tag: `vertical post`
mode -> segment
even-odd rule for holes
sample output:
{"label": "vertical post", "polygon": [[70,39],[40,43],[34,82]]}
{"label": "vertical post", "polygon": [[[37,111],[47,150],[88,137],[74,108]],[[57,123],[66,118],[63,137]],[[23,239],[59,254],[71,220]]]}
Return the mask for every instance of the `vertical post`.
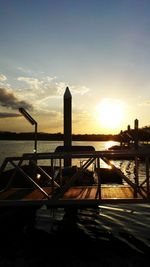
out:
{"label": "vertical post", "polygon": [[127,127],[128,137],[129,135],[128,144],[128,149],[130,146],[130,131],[131,129],[129,124]]}
{"label": "vertical post", "polygon": [[123,144],[122,135],[123,131],[121,129],[120,134],[120,146],[122,149]]}
{"label": "vertical post", "polygon": [[54,163],[52,158],[51,160],[51,170],[52,184],[52,196],[54,192]]}
{"label": "vertical post", "polygon": [[19,110],[20,113],[28,120],[31,125],[35,125],[34,142],[34,153],[38,152],[37,151],[37,123],[25,109],[20,107]]}
{"label": "vertical post", "polygon": [[[28,120],[31,125],[35,125],[34,140],[34,160],[37,165],[36,152],[37,154],[37,123],[31,116],[24,108],[20,107],[19,110],[20,113]],[[33,166],[34,165],[30,162],[29,161],[30,166],[31,164],[32,176],[35,178],[37,174],[37,169],[35,165]]]}
{"label": "vertical post", "polygon": [[136,155],[135,160],[135,166],[134,170],[135,180],[135,184],[134,197],[137,198],[138,189],[139,183],[138,168],[138,158]]}
{"label": "vertical post", "polygon": [[62,167],[61,158],[60,157],[59,162],[60,176],[60,184],[62,187],[62,181],[63,183],[62,178]]}
{"label": "vertical post", "polygon": [[34,147],[34,153],[37,153],[37,123],[35,123],[35,134]]}
{"label": "vertical post", "polygon": [[97,160],[97,164],[98,176],[98,194],[100,200],[101,198],[101,186],[100,173],[100,159],[98,156]]}
{"label": "vertical post", "polygon": [[134,147],[137,151],[138,147],[138,143],[139,141],[138,138],[138,121],[139,120],[135,119],[134,124],[135,135],[134,140]]}
{"label": "vertical post", "polygon": [[149,173],[149,159],[150,158],[146,157],[146,180],[147,194],[147,198],[150,198],[150,183],[149,178],[150,180]]}
{"label": "vertical post", "polygon": [[[72,139],[72,97],[69,89],[67,86],[64,96],[64,150],[67,151],[71,151]],[[67,158],[65,159],[64,160],[64,167],[71,166],[71,158]]]}

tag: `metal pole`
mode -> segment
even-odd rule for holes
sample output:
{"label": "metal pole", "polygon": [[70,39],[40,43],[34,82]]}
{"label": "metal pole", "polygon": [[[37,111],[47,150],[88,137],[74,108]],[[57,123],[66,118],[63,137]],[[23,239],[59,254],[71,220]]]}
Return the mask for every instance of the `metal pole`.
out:
{"label": "metal pole", "polygon": [[135,179],[135,187],[134,194],[134,198],[137,198],[138,194],[139,179],[138,170],[138,164],[139,166],[138,162],[138,158],[136,155],[135,160],[135,167],[134,171]]}
{"label": "metal pole", "polygon": [[35,123],[35,133],[34,137],[35,135],[34,146],[34,152],[36,155],[37,151],[37,123]]}
{"label": "metal pole", "polygon": [[149,178],[150,180],[149,173],[149,159],[150,158],[146,157],[146,180],[147,194],[147,198],[149,198],[150,196],[150,183]]}
{"label": "metal pole", "polygon": [[123,145],[122,136],[123,131],[121,129],[120,134],[120,147],[122,148]]}
{"label": "metal pole", "polygon": [[134,142],[134,148],[137,149],[138,149],[138,148],[139,143],[138,145],[139,141],[138,138],[139,140],[138,135],[138,131],[139,133],[138,128],[138,123],[139,125],[138,120],[139,119],[135,119],[134,124],[135,135]]}
{"label": "metal pole", "polygon": [[54,168],[53,159],[51,159],[51,170],[52,184],[52,196],[54,192]]}
{"label": "metal pole", "polygon": [[34,152],[36,155],[37,151],[37,123],[31,116],[24,108],[19,108],[19,112],[28,120],[31,125],[35,125],[35,129],[34,138],[35,139],[34,142]]}
{"label": "metal pole", "polygon": [[101,199],[101,186],[100,173],[100,159],[98,156],[97,160],[97,164],[98,176],[98,191],[99,199]]}

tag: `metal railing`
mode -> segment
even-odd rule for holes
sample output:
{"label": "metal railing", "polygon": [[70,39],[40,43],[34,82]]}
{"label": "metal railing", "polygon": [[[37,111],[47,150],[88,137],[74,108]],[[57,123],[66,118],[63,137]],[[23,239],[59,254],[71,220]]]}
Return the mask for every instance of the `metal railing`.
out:
{"label": "metal railing", "polygon": [[[7,157],[1,166],[0,171],[0,177],[5,173],[8,163],[10,163],[14,169],[12,174],[7,185],[0,192],[7,190],[10,186],[17,171],[18,172],[29,181],[31,182],[34,187],[41,191],[42,194],[48,199],[52,198],[57,199],[61,198],[69,188],[73,186],[76,181],[90,165],[94,163],[95,168],[101,169],[100,162],[101,158],[104,161],[119,173],[124,181],[133,189],[134,193],[134,198],[138,198],[139,195],[143,199],[150,200],[150,182],[149,165],[150,153],[141,153],[137,151],[105,151],[79,152],[43,153],[37,153],[36,155],[33,153],[23,154],[23,157]],[[59,163],[59,166],[57,166],[57,172],[59,171],[60,178],[62,178],[63,162],[66,158],[79,159],[85,159],[82,165],[78,168],[76,173],[72,175],[72,176],[66,184],[62,186],[61,179],[60,179],[59,183],[55,181],[55,169],[54,162],[56,159]],[[135,182],[131,181],[128,177],[123,174],[120,169],[116,168],[115,165],[110,162],[110,159],[114,159],[118,157],[127,159],[130,158],[134,159],[135,163]],[[44,189],[44,187],[38,184],[35,179],[35,175],[32,176],[25,172],[22,168],[24,161],[28,161],[28,164],[34,167],[36,171],[36,176],[39,171],[43,175],[48,179],[49,183],[48,185],[52,187],[52,195],[48,195]],[[145,163],[145,178],[140,184],[139,179],[139,169],[138,162],[141,158]],[[102,195],[101,174],[99,170],[98,174],[97,193],[98,199],[102,199]],[[51,174],[44,170],[44,168],[38,163],[42,160],[50,160]]]}

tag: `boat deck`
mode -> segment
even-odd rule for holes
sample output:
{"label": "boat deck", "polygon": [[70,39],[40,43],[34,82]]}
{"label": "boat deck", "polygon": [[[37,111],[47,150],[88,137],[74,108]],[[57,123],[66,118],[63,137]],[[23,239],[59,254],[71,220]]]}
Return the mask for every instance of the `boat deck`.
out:
{"label": "boat deck", "polygon": [[52,198],[52,187],[43,187],[44,191],[49,194],[49,199],[45,196],[44,196],[42,192],[37,189],[29,188],[11,188],[5,191],[0,193],[0,206],[7,206],[7,205],[11,206],[16,205],[20,206],[37,205],[46,204],[50,206],[56,206],[58,207],[72,205],[79,206],[77,205],[83,206],[87,205],[90,206],[97,205],[103,203],[138,203],[143,203],[144,199],[139,195],[134,199],[134,191],[131,187],[123,185],[109,185],[105,186],[105,185],[101,186],[101,198],[99,198],[98,189],[96,185],[91,186],[75,186],[68,189],[61,198],[57,199],[58,198]]}

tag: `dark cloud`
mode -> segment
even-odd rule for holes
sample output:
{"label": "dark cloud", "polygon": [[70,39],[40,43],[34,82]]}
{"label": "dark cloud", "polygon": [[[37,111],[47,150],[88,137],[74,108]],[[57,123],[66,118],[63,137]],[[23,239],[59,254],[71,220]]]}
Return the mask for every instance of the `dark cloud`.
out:
{"label": "dark cloud", "polygon": [[16,117],[20,117],[21,115],[20,114],[10,113],[6,113],[0,112],[0,118],[7,118]]}
{"label": "dark cloud", "polygon": [[27,101],[22,101],[18,100],[18,99],[12,92],[8,92],[6,89],[2,88],[0,88],[0,104],[5,107],[8,107],[12,109],[19,109],[17,108],[22,107],[26,109],[31,110],[33,109],[32,105],[26,102]]}

